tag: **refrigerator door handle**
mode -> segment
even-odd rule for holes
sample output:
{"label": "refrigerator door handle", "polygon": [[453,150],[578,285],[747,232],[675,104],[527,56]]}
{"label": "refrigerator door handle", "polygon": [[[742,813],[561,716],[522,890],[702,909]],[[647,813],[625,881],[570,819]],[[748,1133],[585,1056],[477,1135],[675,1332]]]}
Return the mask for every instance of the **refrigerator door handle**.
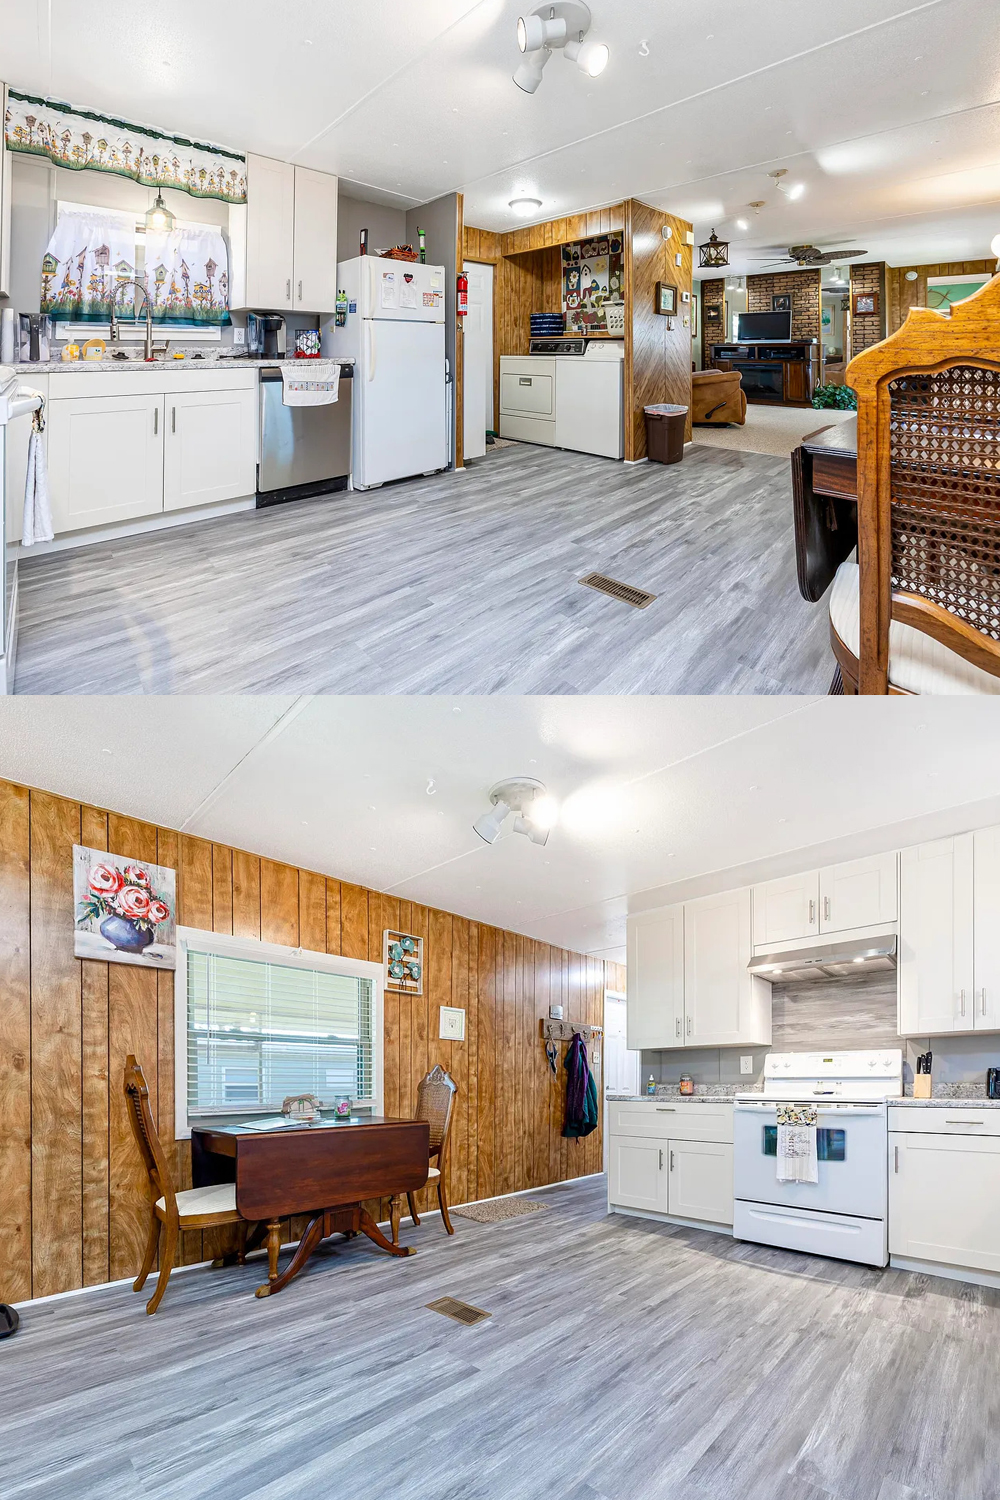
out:
{"label": "refrigerator door handle", "polygon": [[369,342],[369,360],[368,379],[370,383],[374,381],[376,365],[375,336],[375,321],[372,319],[367,320],[367,327]]}

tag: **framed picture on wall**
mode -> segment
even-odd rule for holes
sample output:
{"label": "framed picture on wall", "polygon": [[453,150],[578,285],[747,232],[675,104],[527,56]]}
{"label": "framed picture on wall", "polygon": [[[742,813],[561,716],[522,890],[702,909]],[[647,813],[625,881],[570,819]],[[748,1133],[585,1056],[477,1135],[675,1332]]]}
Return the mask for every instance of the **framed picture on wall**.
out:
{"label": "framed picture on wall", "polygon": [[792,312],[792,297],[790,293],[772,294],[772,311]]}
{"label": "framed picture on wall", "polygon": [[879,309],[879,294],[877,290],[854,292],[852,300],[852,311],[855,316],[865,316],[878,315]]}
{"label": "framed picture on wall", "polygon": [[692,338],[697,338],[699,333],[699,312],[700,300],[698,296],[693,296],[691,303],[691,332]]}
{"label": "framed picture on wall", "polygon": [[656,312],[661,315],[668,316],[676,316],[678,309],[678,288],[674,285],[659,281],[656,288]]}
{"label": "framed picture on wall", "polygon": [[176,965],[176,870],[85,846],[73,846],[73,882],[75,922],[74,951],[76,957],[144,966],[148,968],[173,969]]}

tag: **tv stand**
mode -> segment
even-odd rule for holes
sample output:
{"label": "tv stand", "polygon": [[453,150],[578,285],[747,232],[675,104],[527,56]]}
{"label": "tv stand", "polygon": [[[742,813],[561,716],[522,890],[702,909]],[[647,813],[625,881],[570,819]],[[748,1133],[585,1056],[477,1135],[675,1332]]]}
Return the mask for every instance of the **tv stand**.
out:
{"label": "tv stand", "polygon": [[736,370],[741,374],[743,390],[749,403],[798,406],[810,406],[813,393],[822,380],[822,350],[817,340],[740,344],[732,343],[711,345],[710,366],[722,370]]}

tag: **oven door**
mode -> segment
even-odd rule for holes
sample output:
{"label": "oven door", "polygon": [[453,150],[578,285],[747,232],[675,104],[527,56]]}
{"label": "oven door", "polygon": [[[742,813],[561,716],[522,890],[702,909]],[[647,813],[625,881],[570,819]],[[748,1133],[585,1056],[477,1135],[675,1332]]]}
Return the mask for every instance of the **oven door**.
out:
{"label": "oven door", "polygon": [[818,1184],[777,1181],[777,1108],[775,1104],[738,1103],[734,1108],[734,1196],[739,1200],[875,1219],[885,1218],[887,1198],[888,1150],[886,1107],[882,1104],[826,1104],[818,1107]]}

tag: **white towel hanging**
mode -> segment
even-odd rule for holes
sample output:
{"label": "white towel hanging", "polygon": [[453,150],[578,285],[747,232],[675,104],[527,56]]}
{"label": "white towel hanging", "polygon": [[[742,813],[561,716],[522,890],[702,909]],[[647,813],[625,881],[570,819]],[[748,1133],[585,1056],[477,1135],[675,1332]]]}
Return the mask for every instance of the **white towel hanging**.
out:
{"label": "white towel hanging", "polygon": [[54,534],[49,495],[45,450],[36,414],[29,442],[22,529],[21,546],[28,547],[37,542],[53,541]]}
{"label": "white towel hanging", "polygon": [[287,406],[310,406],[330,404],[338,401],[341,366],[337,361],[317,361],[282,364],[281,369],[283,384],[283,404]]}
{"label": "white towel hanging", "polygon": [[777,1182],[818,1183],[817,1107],[812,1105],[779,1105],[777,1109]]}

